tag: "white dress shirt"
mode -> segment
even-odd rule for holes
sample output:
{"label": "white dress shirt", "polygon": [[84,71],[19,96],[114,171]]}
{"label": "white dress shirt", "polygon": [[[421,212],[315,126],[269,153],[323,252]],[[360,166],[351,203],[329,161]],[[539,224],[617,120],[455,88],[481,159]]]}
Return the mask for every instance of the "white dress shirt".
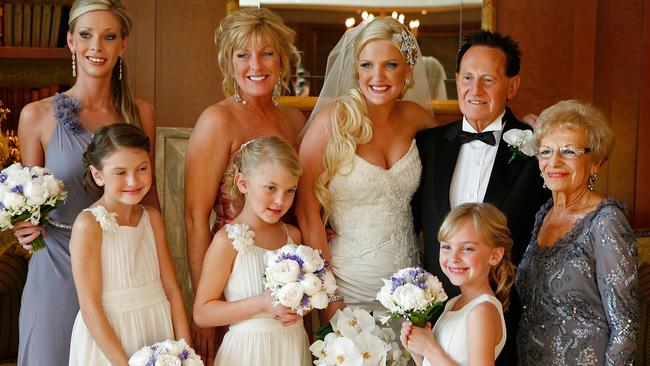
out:
{"label": "white dress shirt", "polygon": [[[451,182],[449,195],[450,205],[452,209],[466,202],[483,202],[496,156],[501,137],[503,130],[503,124],[502,119],[505,114],[505,110],[501,115],[481,132],[486,132],[493,131],[496,143],[494,147],[479,140],[475,140],[461,145]],[[467,132],[476,133],[477,132],[464,116],[461,129]]]}

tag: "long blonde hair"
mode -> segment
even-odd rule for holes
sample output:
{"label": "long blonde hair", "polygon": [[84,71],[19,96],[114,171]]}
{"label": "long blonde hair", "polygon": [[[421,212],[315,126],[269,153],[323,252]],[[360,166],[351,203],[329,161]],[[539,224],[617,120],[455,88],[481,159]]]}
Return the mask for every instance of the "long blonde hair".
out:
{"label": "long blonde hair", "polygon": [[[114,107],[121,118],[127,123],[142,127],[138,110],[135,98],[129,84],[128,77],[129,74],[126,60],[121,56],[119,63],[121,63],[121,80],[120,78],[120,67],[116,64],[112,71],[111,94]],[[75,27],[79,17],[89,12],[96,11],[108,11],[118,20],[121,26],[121,38],[127,38],[132,28],[132,20],[125,6],[118,0],[76,0],[72,6],[68,23],[70,33],[74,33]]]}
{"label": "long blonde hair", "polygon": [[[355,88],[336,98],[330,107],[331,119],[330,127],[331,135],[325,149],[324,162],[325,169],[315,182],[315,193],[323,209],[323,221],[327,223],[331,210],[332,198],[328,188],[329,182],[338,173],[346,174],[343,170],[350,162],[356,151],[357,145],[368,143],[373,137],[372,122],[369,117],[369,111],[367,102],[360,89]],[[365,27],[358,35],[354,42],[355,59],[357,63],[362,49],[371,42],[385,40],[391,41],[402,53],[405,61],[407,59],[406,52],[401,50],[401,33],[407,29],[396,20],[391,17],[376,18],[369,23]],[[411,74],[404,88],[403,93],[415,84]],[[355,73],[354,77],[358,77],[355,67]]]}
{"label": "long blonde hair", "polygon": [[259,137],[242,145],[240,152],[233,160],[224,173],[224,189],[226,194],[232,198],[230,206],[231,210],[235,211],[235,207],[243,202],[244,198],[244,194],[240,191],[236,183],[236,175],[240,172],[247,176],[249,176],[264,163],[271,163],[276,167],[280,167],[286,169],[293,175],[297,177],[301,176],[303,171],[296,152],[294,148],[286,141],[276,136],[267,136],[265,137]]}
{"label": "long blonde hair", "polygon": [[490,203],[465,203],[451,210],[443,222],[438,233],[438,242],[449,241],[454,236],[467,220],[470,220],[483,243],[491,248],[504,248],[504,254],[499,263],[491,268],[489,274],[489,282],[496,298],[503,304],[503,309],[507,310],[510,302],[509,295],[515,276],[515,268],[511,260],[511,253],[513,242],[510,231],[507,225],[507,218],[500,210]]}
{"label": "long blonde hair", "polygon": [[243,48],[252,43],[257,46],[269,46],[279,54],[281,62],[281,73],[279,81],[284,89],[288,91],[288,82],[291,72],[291,67],[300,64],[300,56],[294,44],[296,33],[284,24],[283,19],[268,9],[262,8],[246,8],[235,12],[222,20],[215,33],[215,44],[217,48],[217,61],[223,77],[222,86],[223,93],[227,97],[232,96],[235,90],[234,86],[235,80],[233,62],[232,58],[235,51]]}

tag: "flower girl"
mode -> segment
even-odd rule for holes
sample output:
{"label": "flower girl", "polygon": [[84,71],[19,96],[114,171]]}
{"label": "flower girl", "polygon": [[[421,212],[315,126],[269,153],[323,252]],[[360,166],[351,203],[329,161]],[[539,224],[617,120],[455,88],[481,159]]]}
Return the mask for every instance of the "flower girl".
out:
{"label": "flower girl", "polygon": [[506,339],[506,330],[502,309],[507,309],[509,302],[509,292],[514,280],[514,267],[510,260],[512,241],[505,215],[490,203],[467,203],[457,207],[450,212],[442,224],[438,234],[440,245],[440,266],[445,274],[455,286],[460,287],[461,294],[448,301],[442,314],[432,330],[429,323],[423,328],[414,326],[411,322],[403,322],[401,340],[418,365],[492,365],[504,346]]}
{"label": "flower girl", "polygon": [[121,123],[98,128],[84,155],[86,187],[103,192],[101,198],[78,216],[73,225],[70,246],[73,276],[81,308],[73,325],[69,365],[113,365],[126,366],[131,355],[143,346],[168,339],[181,338],[189,339],[189,327],[174,269],[166,243],[162,217],[156,209],[138,205],[152,185],[152,167],[149,157],[150,141],[136,126]]}
{"label": "flower girl", "polygon": [[233,365],[298,366],[311,364],[308,341],[301,317],[290,309],[278,304],[274,305],[275,300],[269,291],[264,289],[265,255],[288,244],[300,241],[300,233],[295,227],[282,223],[281,218],[292,205],[302,170],[294,149],[285,141],[276,137],[261,137],[243,144],[239,155],[226,170],[225,180],[230,197],[245,201],[241,213],[215,235],[205,257],[202,273],[196,293],[193,313],[195,323],[201,327],[231,325],[217,353],[215,365]]}

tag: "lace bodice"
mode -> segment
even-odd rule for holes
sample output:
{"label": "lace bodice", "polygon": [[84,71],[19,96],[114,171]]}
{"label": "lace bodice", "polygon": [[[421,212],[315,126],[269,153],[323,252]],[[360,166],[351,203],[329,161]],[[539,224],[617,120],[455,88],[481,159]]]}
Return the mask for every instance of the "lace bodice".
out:
{"label": "lace bodice", "polygon": [[521,365],[631,365],[633,361],[639,315],[637,294],[636,246],[632,231],[623,213],[623,205],[614,199],[604,199],[597,208],[575,223],[572,230],[556,241],[552,247],[540,247],[537,238],[544,218],[552,206],[552,199],[537,214],[532,238],[518,269],[516,283],[523,307],[523,312],[519,327],[519,356]]}
{"label": "lace bodice", "polygon": [[413,141],[407,153],[389,169],[378,167],[355,155],[349,164],[330,180],[329,189],[332,195],[332,211],[330,220],[336,235],[330,242],[333,269],[341,290],[346,295],[346,303],[353,303],[357,301],[362,304],[373,301],[382,284],[380,278],[386,278],[400,269],[417,263],[417,253],[416,240],[413,227],[410,201],[419,184],[422,168],[415,141]]}

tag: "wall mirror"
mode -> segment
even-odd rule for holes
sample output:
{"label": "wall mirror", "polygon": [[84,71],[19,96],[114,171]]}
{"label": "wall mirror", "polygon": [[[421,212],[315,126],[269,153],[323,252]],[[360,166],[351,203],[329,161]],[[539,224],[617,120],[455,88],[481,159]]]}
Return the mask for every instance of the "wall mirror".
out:
{"label": "wall mirror", "polygon": [[423,54],[427,71],[427,77],[433,99],[432,104],[435,112],[458,113],[458,107],[454,76],[456,51],[462,36],[480,29],[494,29],[494,0],[293,0],[228,0],[225,5],[227,14],[244,7],[263,7],[271,9],[282,17],[287,25],[297,32],[296,44],[302,55],[301,65],[297,69],[292,80],[292,96],[283,97],[281,102],[305,110],[312,109],[323,82],[328,54],[336,44],[347,28],[357,24],[367,17],[378,16],[393,16],[411,28],[417,39]]}

